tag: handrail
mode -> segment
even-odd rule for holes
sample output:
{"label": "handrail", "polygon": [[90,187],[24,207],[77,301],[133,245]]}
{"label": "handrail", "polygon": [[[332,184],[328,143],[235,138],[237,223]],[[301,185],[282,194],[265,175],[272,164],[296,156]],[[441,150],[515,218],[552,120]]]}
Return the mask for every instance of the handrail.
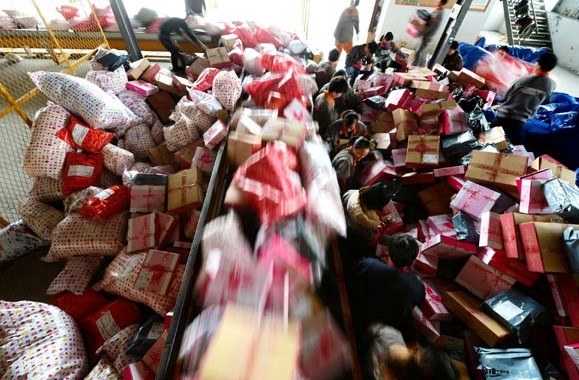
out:
{"label": "handrail", "polygon": [[505,19],[506,31],[508,43],[510,45],[514,45],[513,34],[511,25],[511,21],[509,9],[509,5],[508,0],[501,0],[503,4],[503,10]]}

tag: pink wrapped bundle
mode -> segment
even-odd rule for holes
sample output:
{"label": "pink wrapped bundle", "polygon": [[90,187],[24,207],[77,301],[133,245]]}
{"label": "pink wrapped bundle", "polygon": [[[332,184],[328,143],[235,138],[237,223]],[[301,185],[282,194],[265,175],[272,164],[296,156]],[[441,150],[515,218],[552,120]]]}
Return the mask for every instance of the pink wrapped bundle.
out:
{"label": "pink wrapped bundle", "polygon": [[203,134],[203,138],[205,146],[210,149],[214,149],[227,135],[228,129],[222,121],[218,120]]}
{"label": "pink wrapped bundle", "polygon": [[451,110],[447,110],[442,112],[442,118],[444,134],[447,135],[452,135],[459,134],[465,132],[468,128],[468,117],[465,112],[459,107],[454,108],[456,109]]}
{"label": "pink wrapped bundle", "polygon": [[54,232],[57,226],[65,217],[64,213],[57,209],[33,199],[29,198],[24,198],[18,202],[18,212],[25,223],[32,231],[42,239],[48,241],[52,241]]}
{"label": "pink wrapped bundle", "polygon": [[158,118],[156,114],[149,106],[146,101],[144,96],[137,93],[133,91],[128,90],[124,90],[117,94],[120,101],[136,115],[142,118],[144,122],[151,126],[158,122]]}
{"label": "pink wrapped bundle", "polygon": [[143,357],[142,360],[147,366],[149,368],[155,373],[157,373],[162,359],[164,349],[167,342],[167,334],[165,331],[147,352]]}
{"label": "pink wrapped bundle", "polygon": [[145,259],[133,286],[137,290],[162,295],[166,295],[178,264],[179,260],[179,254],[151,249],[147,253]]}
{"label": "pink wrapped bundle", "polygon": [[57,132],[68,125],[70,113],[61,106],[50,104],[38,111],[31,131],[29,141],[24,156],[23,168],[28,176],[35,177],[50,177],[54,179],[58,179],[62,172],[67,152],[74,150],[63,141],[56,137]]}
{"label": "pink wrapped bundle", "polygon": [[212,67],[208,67],[203,70],[197,79],[193,84],[192,89],[198,91],[205,92],[211,89],[213,85],[213,81],[215,77],[221,70]]}
{"label": "pink wrapped bundle", "polygon": [[[198,106],[200,100],[192,101],[189,100],[184,96],[177,104],[173,113],[171,114],[170,119],[176,122],[180,119],[182,115],[187,116],[192,122],[194,127],[198,130],[203,132],[210,128],[213,123],[215,122],[216,118],[207,114],[201,110]],[[211,95],[207,95],[208,97]]]}
{"label": "pink wrapped bundle", "polygon": [[500,251],[504,250],[502,230],[500,218],[500,214],[494,213],[489,211],[482,214],[481,219],[480,234],[479,247],[490,247]]}
{"label": "pink wrapped bundle", "polygon": [[215,77],[213,81],[213,86],[212,90],[214,95],[224,108],[229,111],[233,111],[239,98],[240,98],[242,91],[241,82],[235,73],[230,71],[220,71]]}
{"label": "pink wrapped bundle", "polygon": [[50,262],[74,256],[84,255],[89,256],[93,255],[114,256],[123,248],[125,240],[127,227],[128,211],[124,211],[113,215],[101,221],[96,221],[74,213],[67,216],[55,229],[53,233],[53,241],[49,252],[45,259]]}
{"label": "pink wrapped bundle", "polygon": [[108,144],[103,148],[102,153],[104,156],[104,165],[106,169],[107,169],[119,177],[123,175],[123,172],[131,167],[135,163],[135,159],[134,154],[124,149],[118,147],[112,144]]}
{"label": "pink wrapped bundle", "polygon": [[455,279],[457,283],[463,286],[476,296],[482,299],[487,299],[511,288],[515,284],[515,279],[485,264],[482,260],[475,256],[471,256],[469,260]]}
{"label": "pink wrapped bundle", "polygon": [[99,269],[103,260],[103,256],[80,256],[70,258],[64,268],[52,282],[46,292],[49,295],[54,295],[64,291],[69,291],[74,294],[79,295],[83,294],[93,277]]}
{"label": "pink wrapped bundle", "polygon": [[161,145],[164,141],[164,136],[163,131],[164,127],[162,122],[158,119],[153,125],[151,128],[151,135],[156,145]]}
{"label": "pink wrapped bundle", "polygon": [[123,67],[119,67],[114,71],[102,70],[104,71],[90,71],[87,73],[85,78],[90,82],[93,83],[106,92],[112,91],[115,94],[117,94],[125,89],[127,82],[127,75]]}
{"label": "pink wrapped bundle", "polygon": [[172,153],[186,146],[199,138],[199,133],[192,120],[184,114],[182,114],[177,122],[173,126],[165,127],[163,131],[167,147]]}
{"label": "pink wrapped bundle", "polygon": [[158,232],[159,228],[157,215],[153,213],[148,214],[135,217],[128,220],[127,245],[127,252],[130,253],[144,251],[158,246],[159,238]]}
{"label": "pink wrapped bundle", "polygon": [[173,309],[178,294],[182,279],[184,269],[184,265],[179,265],[175,271],[175,275],[166,296],[135,289],[133,286],[140,271],[144,263],[147,253],[145,252],[133,254],[129,254],[123,249],[115,258],[111,264],[107,267],[103,280],[99,285],[102,290],[124,297],[133,301],[142,303],[150,307],[157,313],[162,316]]}
{"label": "pink wrapped bundle", "polygon": [[149,149],[157,145],[152,137],[150,127],[145,123],[140,123],[131,127],[126,131],[125,138],[125,149],[133,153],[136,159],[144,159],[148,157]]}
{"label": "pink wrapped bundle", "polygon": [[305,69],[303,65],[299,62],[290,56],[282,53],[277,52],[275,53],[267,53],[263,54],[261,62],[264,68],[268,71],[274,73],[285,73],[292,72],[298,74],[306,74]]}
{"label": "pink wrapped bundle", "polygon": [[158,87],[150,83],[140,80],[132,81],[126,82],[126,89],[137,93],[141,95],[146,97],[154,94],[159,91]]}
{"label": "pink wrapped bundle", "polygon": [[59,180],[48,177],[36,177],[34,181],[32,188],[28,194],[29,197],[41,202],[49,203],[62,201],[65,197],[62,193],[62,180]]}
{"label": "pink wrapped bundle", "polygon": [[465,184],[460,190],[455,199],[450,204],[451,208],[462,211],[477,220],[480,220],[481,216],[484,212],[490,211],[500,197],[500,194],[490,189],[467,180]]}
{"label": "pink wrapped bundle", "polygon": [[409,23],[407,26],[406,31],[407,34],[414,38],[418,38],[420,36],[422,32],[414,25]]}
{"label": "pink wrapped bundle", "polygon": [[211,173],[213,169],[215,162],[215,154],[210,150],[204,147],[197,147],[190,167],[198,167],[202,171],[206,173]]}
{"label": "pink wrapped bundle", "polygon": [[294,248],[278,235],[274,234],[265,244],[261,246],[260,251],[259,263],[260,267],[266,269],[273,263],[275,271],[278,268],[289,268],[291,269],[301,276],[302,280],[311,283],[312,279],[312,271],[309,261],[298,253]]}

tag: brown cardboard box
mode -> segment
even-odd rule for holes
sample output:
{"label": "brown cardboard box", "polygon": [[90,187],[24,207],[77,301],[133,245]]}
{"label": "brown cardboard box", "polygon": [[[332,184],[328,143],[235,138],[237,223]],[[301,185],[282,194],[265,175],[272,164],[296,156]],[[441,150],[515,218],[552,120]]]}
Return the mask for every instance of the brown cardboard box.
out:
{"label": "brown cardboard box", "polygon": [[576,366],[572,359],[565,350],[563,346],[567,345],[579,343],[579,328],[566,327],[560,326],[553,326],[559,348],[561,352],[561,358],[564,367],[570,380],[579,380],[579,367]]}
{"label": "brown cardboard box", "polygon": [[428,136],[410,135],[408,138],[408,143],[406,161],[406,166],[411,168],[424,167],[435,167],[439,165],[440,147],[440,136]]}
{"label": "brown cardboard box", "polygon": [[174,84],[173,79],[173,75],[167,75],[164,73],[161,73],[157,74],[156,79],[157,85],[159,89],[177,95],[179,95],[179,90]]}
{"label": "brown cardboard box", "polygon": [[448,77],[451,80],[456,82],[458,78],[459,71],[450,71]]}
{"label": "brown cardboard box", "polygon": [[578,229],[579,225],[575,224],[540,222],[529,222],[520,224],[519,228],[527,263],[527,267],[530,271],[544,273],[569,273],[569,267],[562,238],[563,232],[566,228],[571,227]]}
{"label": "brown cardboard box", "polygon": [[406,57],[407,62],[413,62],[414,57],[415,53],[415,50],[407,48],[408,47],[400,47],[399,50],[407,55],[407,59]]}
{"label": "brown cardboard box", "polygon": [[175,163],[174,159],[173,154],[167,147],[166,142],[149,149],[149,157],[154,165],[159,166],[171,165],[171,166],[175,167]]}
{"label": "brown cardboard box", "polygon": [[416,95],[417,96],[425,98],[434,99],[448,99],[450,95],[450,93],[420,88],[418,88],[415,93]]}
{"label": "brown cardboard box", "polygon": [[393,120],[397,130],[397,140],[399,141],[406,140],[411,133],[418,131],[418,124],[415,116],[412,112],[402,109],[397,109],[392,112]]}
{"label": "brown cardboard box", "polygon": [[441,74],[448,72],[448,70],[440,64],[439,65],[438,63],[434,65],[433,70],[435,73],[440,75]]}
{"label": "brown cardboard box", "polygon": [[452,110],[457,107],[456,101],[452,100],[447,100],[443,101],[423,104],[415,113],[421,118],[426,118],[435,116],[439,114],[445,110]]}
{"label": "brown cardboard box", "polygon": [[200,75],[203,70],[209,67],[211,67],[211,65],[208,59],[202,57],[196,56],[195,60],[186,68],[187,75],[189,79],[190,76],[194,81]]}
{"label": "brown cardboard box", "polygon": [[408,72],[409,74],[421,76],[426,77],[433,76],[437,76],[437,74],[433,71],[425,67],[417,67],[410,69]]}
{"label": "brown cardboard box", "polygon": [[484,78],[465,68],[464,68],[459,71],[457,77],[455,81],[461,84],[474,86],[478,88],[482,88],[485,84],[485,80]]}
{"label": "brown cardboard box", "polygon": [[206,52],[207,58],[211,66],[217,68],[226,68],[232,65],[229,56],[227,55],[227,51],[225,47],[219,47],[217,48],[207,49]]}
{"label": "brown cardboard box", "polygon": [[168,176],[167,199],[167,211],[171,213],[180,213],[189,211],[195,208],[201,207],[204,197],[202,186],[202,171],[197,167],[189,169]]}
{"label": "brown cardboard box", "polygon": [[138,80],[145,71],[149,68],[150,64],[149,60],[147,58],[143,58],[134,62],[130,63],[130,68],[127,72],[128,79],[131,80]]}
{"label": "brown cardboard box", "polygon": [[156,64],[152,64],[141,74],[140,79],[152,84],[156,84],[155,78],[157,74],[161,71],[161,69],[160,65]]}
{"label": "brown cardboard box", "polygon": [[489,130],[484,132],[479,135],[479,141],[483,143],[487,143],[496,144],[498,150],[505,150],[508,146],[505,133],[503,127],[497,126],[499,127],[494,127]]}
{"label": "brown cardboard box", "polygon": [[227,155],[230,162],[237,166],[241,165],[253,154],[261,149],[261,135],[248,134],[244,133],[240,133],[236,131],[231,131],[228,136]]}
{"label": "brown cardboard box", "polygon": [[558,163],[548,155],[543,155],[536,158],[532,164],[532,168],[538,170],[546,169],[548,168],[552,170],[554,176],[560,179],[565,181],[574,186],[576,181],[576,175],[574,171],[570,170],[562,164]]}
{"label": "brown cardboard box", "polygon": [[173,76],[173,85],[176,86],[179,92],[178,94],[182,96],[187,94],[187,92],[188,88],[192,87],[193,85],[194,84],[190,81],[184,78],[177,76]]}
{"label": "brown cardboard box", "polygon": [[483,312],[480,307],[481,301],[477,298],[466,291],[461,290],[445,292],[442,297],[443,304],[459,319],[469,327],[479,337],[487,344],[492,347],[507,337],[510,333],[506,328],[501,325],[495,320]]}
{"label": "brown cardboard box", "polygon": [[474,151],[472,158],[465,175],[466,179],[479,183],[490,183],[506,190],[516,190],[516,178],[525,175],[527,167],[528,161],[527,157],[510,154],[505,154],[490,152]]}
{"label": "brown cardboard box", "polygon": [[376,133],[371,136],[372,138],[376,143],[376,149],[382,150],[386,150],[389,149],[391,144],[390,139],[390,135],[387,133]]}
{"label": "brown cardboard box", "polygon": [[164,91],[160,91],[155,94],[148,96],[146,99],[147,104],[155,111],[159,118],[163,123],[167,123],[171,114],[174,109],[176,104],[174,100],[168,92]]}
{"label": "brown cardboard box", "polygon": [[239,37],[235,34],[229,34],[225,35],[222,35],[219,41],[219,44],[226,48],[228,52],[232,50],[233,46],[238,39],[239,41]]}
{"label": "brown cardboard box", "polygon": [[417,196],[421,204],[426,211],[428,215],[436,215],[447,214],[451,212],[450,207],[450,198],[456,191],[445,182],[441,182],[418,192],[417,191]]}
{"label": "brown cardboard box", "polygon": [[415,172],[407,173],[402,175],[402,184],[407,186],[411,185],[426,184],[430,184],[434,183],[436,179],[434,176],[433,172],[429,171],[430,172],[420,172],[422,173]]}
{"label": "brown cardboard box", "polygon": [[204,140],[201,138],[196,140],[184,147],[180,149],[173,154],[174,160],[177,166],[183,169],[187,169],[191,167],[192,160],[198,147],[204,147]]}
{"label": "brown cardboard box", "polygon": [[380,115],[376,121],[370,125],[369,129],[371,133],[384,133],[388,132],[394,128],[395,126],[393,115],[391,112],[385,111],[380,114]]}

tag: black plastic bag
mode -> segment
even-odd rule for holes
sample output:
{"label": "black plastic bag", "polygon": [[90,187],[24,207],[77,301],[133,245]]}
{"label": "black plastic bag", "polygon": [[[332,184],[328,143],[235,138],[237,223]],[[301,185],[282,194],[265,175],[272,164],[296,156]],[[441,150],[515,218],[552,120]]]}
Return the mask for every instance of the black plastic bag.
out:
{"label": "black plastic bag", "polygon": [[470,111],[468,123],[471,128],[472,128],[473,132],[477,135],[483,132],[490,130],[490,125],[486,119],[482,110],[482,108],[476,107],[471,113]]}
{"label": "black plastic bag", "polygon": [[126,351],[126,354],[141,358],[143,357],[164,332],[164,324],[161,322],[159,317],[150,317],[139,329]]}
{"label": "black plastic bag", "polygon": [[468,130],[458,135],[448,136],[442,136],[442,150],[447,160],[455,165],[460,159],[460,158],[469,153],[479,145],[476,138],[471,130]]}
{"label": "black plastic bag", "polygon": [[549,312],[541,305],[533,299],[515,289],[510,289],[486,300],[482,305],[482,309],[491,315],[500,323],[511,331],[515,333],[520,343],[524,343],[528,338],[532,326],[536,324],[547,324],[552,322]]}
{"label": "black plastic bag", "polygon": [[453,226],[456,232],[456,238],[459,240],[470,242],[477,244],[479,243],[480,233],[476,225],[475,220],[463,212],[459,212],[452,217]]}
{"label": "black plastic bag", "polygon": [[563,233],[563,241],[569,265],[571,272],[575,274],[579,274],[579,230],[576,230],[572,227],[568,227]]}
{"label": "black plastic bag", "polygon": [[152,174],[138,173],[131,177],[131,182],[135,185],[153,185],[160,186],[168,184],[168,176],[163,174]]}
{"label": "black plastic bag", "polygon": [[384,109],[386,101],[385,97],[379,96],[374,96],[364,100],[364,103],[370,107],[374,109],[378,109],[379,110]]}
{"label": "black plastic bag", "polygon": [[475,347],[475,351],[479,357],[479,361],[485,374],[485,379],[510,380],[542,380],[541,373],[534,359],[530,350],[525,348],[496,349]]}
{"label": "black plastic bag", "polygon": [[545,182],[542,187],[546,200],[553,212],[557,214],[570,223],[579,223],[579,189],[576,187],[569,184],[565,181],[556,178]]}
{"label": "black plastic bag", "polygon": [[482,110],[485,104],[485,101],[480,97],[476,95],[470,95],[466,97],[463,97],[457,101],[458,105],[462,108],[464,112],[469,113],[473,112],[474,111],[478,108],[478,109]]}
{"label": "black plastic bag", "polygon": [[127,70],[130,68],[129,63],[129,56],[124,54],[117,54],[109,51],[108,53],[97,59],[97,62],[105,66],[110,71],[114,71],[118,68],[122,66]]}

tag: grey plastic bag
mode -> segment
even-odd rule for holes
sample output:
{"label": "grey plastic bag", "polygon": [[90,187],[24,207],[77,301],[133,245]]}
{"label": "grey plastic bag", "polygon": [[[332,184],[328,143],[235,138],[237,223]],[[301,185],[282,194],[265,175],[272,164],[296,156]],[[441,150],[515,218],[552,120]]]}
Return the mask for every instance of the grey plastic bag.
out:
{"label": "grey plastic bag", "polygon": [[479,357],[479,361],[485,374],[485,379],[510,380],[541,380],[542,378],[540,371],[529,349],[521,348],[499,349],[495,349],[475,347],[475,351]]}
{"label": "grey plastic bag", "polygon": [[579,189],[576,187],[569,184],[565,181],[558,179],[553,179],[543,183],[543,191],[548,204],[553,211],[570,223],[579,223]]}
{"label": "grey plastic bag", "polygon": [[564,230],[562,239],[564,244],[565,249],[571,272],[575,274],[579,274],[579,230],[575,230],[573,227],[569,227]]}

